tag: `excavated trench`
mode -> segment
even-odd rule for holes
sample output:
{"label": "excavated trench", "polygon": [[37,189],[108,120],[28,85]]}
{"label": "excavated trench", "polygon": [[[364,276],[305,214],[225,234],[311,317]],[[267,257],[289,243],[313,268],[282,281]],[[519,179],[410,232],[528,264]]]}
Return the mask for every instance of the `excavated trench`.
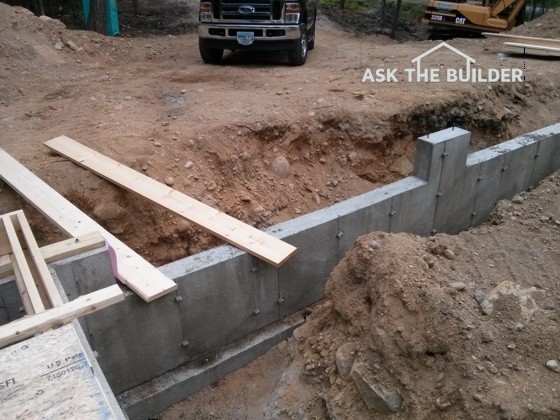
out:
{"label": "excavated trench", "polygon": [[[338,109],[317,118],[307,118],[292,124],[284,121],[212,128],[211,132],[189,140],[175,148],[176,158],[170,167],[173,171],[173,187],[236,218],[261,229],[331,205],[410,175],[413,169],[416,137],[452,126],[464,128],[471,132],[471,150],[478,150],[528,131],[525,110],[535,102],[557,101],[555,92],[541,87],[526,84],[520,87],[498,86],[483,93],[474,90],[463,98],[424,104],[384,118],[376,114],[358,114]],[[162,265],[219,245],[221,241],[194,225],[139,197],[127,192],[59,157],[48,167],[49,175],[75,178],[74,186],[62,192],[68,199],[154,264]],[[3,213],[24,207],[40,243],[51,243],[64,237],[59,231],[15,194],[6,190],[8,199],[0,203]],[[162,164],[148,155],[129,157],[124,163],[162,182],[170,181],[155,170]],[[499,105],[505,101],[509,104],[507,108]]]}
{"label": "excavated trench", "polygon": [[[437,114],[427,106],[412,114],[395,116],[384,123],[383,129],[376,129],[378,122],[354,121],[348,118],[332,118],[296,129],[285,125],[271,125],[256,129],[244,129],[243,135],[237,136],[233,153],[224,153],[222,147],[230,139],[217,136],[217,146],[195,143],[191,149],[199,159],[185,163],[182,177],[174,177],[174,187],[249,224],[263,228],[333,204],[409,175],[413,169],[416,137],[453,125],[465,127],[473,132],[473,148],[479,148],[479,143],[487,146],[488,139],[501,138],[515,119],[513,115],[502,118],[485,117],[482,121],[477,113],[461,107],[443,107]],[[136,196],[88,174],[82,188],[71,190],[66,194],[71,201],[156,265],[164,264],[221,244],[219,240],[201,229]],[[55,229],[40,221],[39,238],[51,236]],[[142,171],[142,160],[138,160],[137,170]],[[378,132],[372,137],[371,130]]]}

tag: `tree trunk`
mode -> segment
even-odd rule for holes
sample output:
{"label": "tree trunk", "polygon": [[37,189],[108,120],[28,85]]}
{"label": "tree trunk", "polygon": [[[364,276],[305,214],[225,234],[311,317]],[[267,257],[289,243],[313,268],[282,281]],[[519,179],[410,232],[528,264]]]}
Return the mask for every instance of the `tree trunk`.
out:
{"label": "tree trunk", "polygon": [[106,34],[106,23],[107,21],[105,0],[91,0],[89,12],[87,25],[87,29],[103,34]]}
{"label": "tree trunk", "polygon": [[397,33],[399,25],[400,13],[401,12],[402,0],[397,0],[396,7],[394,11],[393,21],[392,30],[392,37],[393,39],[397,39]]}

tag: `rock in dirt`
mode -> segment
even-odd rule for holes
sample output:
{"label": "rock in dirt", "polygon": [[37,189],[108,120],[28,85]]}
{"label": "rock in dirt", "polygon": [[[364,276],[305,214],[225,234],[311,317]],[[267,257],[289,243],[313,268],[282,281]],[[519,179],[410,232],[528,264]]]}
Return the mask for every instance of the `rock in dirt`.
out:
{"label": "rock in dirt", "polygon": [[465,290],[467,286],[465,283],[461,282],[453,282],[448,285],[451,287],[451,288],[457,291],[461,291]]}
{"label": "rock in dirt", "polygon": [[541,296],[545,292],[534,287],[524,289],[517,284],[510,281],[505,281],[498,284],[484,299],[480,304],[482,313],[486,315],[491,315],[493,311],[496,302],[500,299],[506,296],[513,296],[519,299],[521,310],[521,317],[527,322],[531,320],[534,312],[538,306],[535,300],[536,296]]}
{"label": "rock in dirt", "polygon": [[414,168],[413,164],[411,163],[409,159],[404,156],[401,156],[391,165],[389,169],[393,172],[397,173],[402,176],[407,176],[411,174]]}
{"label": "rock in dirt", "polygon": [[79,51],[82,49],[71,40],[66,40],[64,43],[65,45],[74,51]]}
{"label": "rock in dirt", "polygon": [[560,373],[560,366],[557,360],[548,360],[545,364],[546,367],[551,370],[557,373]]}
{"label": "rock in dirt", "polygon": [[102,221],[113,221],[123,219],[127,214],[126,210],[117,204],[113,202],[108,202],[110,203],[101,204],[94,208],[93,212],[96,217]]}
{"label": "rock in dirt", "polygon": [[58,29],[62,30],[66,29],[66,25],[62,22],[60,20],[51,18],[45,15],[42,15],[37,18],[47,23],[58,27]]}
{"label": "rock in dirt", "polygon": [[276,174],[281,177],[285,178],[289,176],[290,174],[290,165],[286,157],[282,156],[277,156],[273,161],[271,165],[271,170]]}
{"label": "rock in dirt", "polygon": [[450,260],[454,260],[456,257],[455,253],[450,249],[445,249],[443,252],[443,256]]}
{"label": "rock in dirt", "polygon": [[174,178],[170,176],[168,177],[166,177],[164,181],[167,186],[172,186],[174,183]]}
{"label": "rock in dirt", "polygon": [[350,377],[350,375],[355,358],[355,346],[351,343],[346,343],[339,347],[336,352],[335,357],[335,361],[338,373],[343,379],[348,380]]}
{"label": "rock in dirt", "polygon": [[365,364],[359,362],[354,364],[350,374],[366,405],[371,410],[381,412],[385,412],[389,411],[394,412],[398,412],[403,404],[403,399],[397,391],[387,391],[380,385],[366,379],[367,375],[367,368]]}

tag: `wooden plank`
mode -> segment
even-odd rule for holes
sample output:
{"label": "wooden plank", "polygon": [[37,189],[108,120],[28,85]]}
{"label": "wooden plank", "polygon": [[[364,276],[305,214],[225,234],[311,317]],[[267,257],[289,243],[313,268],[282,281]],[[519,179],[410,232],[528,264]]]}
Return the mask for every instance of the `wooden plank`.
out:
{"label": "wooden plank", "polygon": [[506,40],[503,45],[516,48],[522,48],[532,53],[552,52],[555,57],[560,50],[560,39],[554,39],[531,37],[514,35],[504,34],[484,33],[482,34],[489,37],[500,38]]}
{"label": "wooden plank", "polygon": [[543,45],[549,45],[553,46],[556,45],[560,45],[560,39],[543,38],[513,35],[502,33],[493,33],[483,32],[482,35],[488,37],[508,39],[523,41],[523,43],[527,43]]}
{"label": "wooden plank", "polygon": [[99,248],[105,245],[105,240],[101,234],[97,231],[74,238],[66,240],[53,244],[45,246],[40,249],[42,256],[48,264],[49,263],[92,250]]}
{"label": "wooden plank", "polygon": [[10,259],[10,264],[12,268],[15,275],[16,283],[26,314],[31,315],[35,313],[33,305],[28,293],[25,283],[23,275],[19,267],[18,263],[13,254],[11,254],[7,257]]}
{"label": "wooden plank", "polygon": [[106,288],[79,297],[72,301],[60,306],[45,311],[39,314],[27,316],[0,327],[0,348],[32,336],[36,334],[67,323],[77,318],[114,304],[124,300],[124,295],[119,286],[115,284]]}
{"label": "wooden plank", "polygon": [[24,250],[24,254],[30,270],[32,276],[42,301],[46,310],[52,307],[48,298],[47,294],[43,285],[41,281],[37,280],[39,278],[37,270],[32,262],[30,254],[28,250]]}
{"label": "wooden plank", "polygon": [[[11,246],[10,241],[4,229],[0,228],[0,255],[6,255],[11,253]],[[20,231],[19,222],[15,219],[10,217],[17,214],[20,210],[12,212],[1,215],[1,217],[8,217],[12,220],[14,228],[20,241],[22,240],[22,236]]]}
{"label": "wooden plank", "polygon": [[22,343],[12,345],[0,350],[0,404],[2,419],[99,419],[110,420],[125,419],[113,398],[101,384],[105,381],[89,349],[81,341],[74,325],[70,324],[31,338]]}
{"label": "wooden plank", "polygon": [[[143,299],[149,302],[176,289],[177,285],[139,255],[111,234],[49,186],[32,173],[6,152],[0,148],[0,177],[17,192],[27,200],[43,214],[71,236],[78,236],[90,233],[98,230],[113,249],[116,257],[116,267],[113,267],[115,275]],[[125,274],[120,275],[119,270]]]}
{"label": "wooden plank", "polygon": [[16,277],[21,276],[18,284],[23,283],[33,309],[33,313],[40,313],[45,311],[45,308],[30,270],[22,248],[11,220],[11,216],[2,216],[1,218],[12,249],[13,258],[11,258]]}
{"label": "wooden plank", "polygon": [[42,256],[40,250],[26,218],[22,212],[17,214],[17,215],[24,238],[26,244],[38,276],[42,284],[48,298],[51,307],[59,306],[63,304],[63,302],[45,261]]}
{"label": "wooden plank", "polygon": [[[105,241],[99,232],[92,232],[92,233],[81,236],[77,238],[72,238],[40,248],[41,255],[47,264],[56,261],[95,249],[105,245]],[[13,274],[10,259],[8,255],[0,256],[0,278],[6,276]]]}
{"label": "wooden plank", "polygon": [[554,47],[539,45],[535,45],[519,43],[508,42],[504,42],[504,45],[512,47],[521,48],[522,48],[526,50],[533,50],[550,52],[555,53],[560,53],[560,43],[558,47]]}
{"label": "wooden plank", "polygon": [[11,248],[9,240],[7,235],[4,229],[0,229],[0,255],[6,255],[6,256],[11,252]]}
{"label": "wooden plank", "polygon": [[220,238],[277,267],[281,265],[295,253],[295,247],[192,198],[109,158],[65,136],[61,136],[44,143],[47,147],[114,183],[128,190],[141,195],[209,231]]}

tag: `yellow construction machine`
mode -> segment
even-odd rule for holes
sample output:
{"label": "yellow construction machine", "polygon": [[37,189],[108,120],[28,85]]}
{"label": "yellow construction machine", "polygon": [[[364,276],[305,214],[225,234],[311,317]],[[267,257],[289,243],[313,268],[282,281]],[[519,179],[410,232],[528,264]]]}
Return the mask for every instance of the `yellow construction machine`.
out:
{"label": "yellow construction machine", "polygon": [[426,25],[435,30],[440,30],[448,32],[499,32],[506,31],[523,22],[526,2],[528,0],[482,0],[482,2],[472,2],[468,1],[460,2],[432,0],[428,0],[424,16],[422,22]]}

